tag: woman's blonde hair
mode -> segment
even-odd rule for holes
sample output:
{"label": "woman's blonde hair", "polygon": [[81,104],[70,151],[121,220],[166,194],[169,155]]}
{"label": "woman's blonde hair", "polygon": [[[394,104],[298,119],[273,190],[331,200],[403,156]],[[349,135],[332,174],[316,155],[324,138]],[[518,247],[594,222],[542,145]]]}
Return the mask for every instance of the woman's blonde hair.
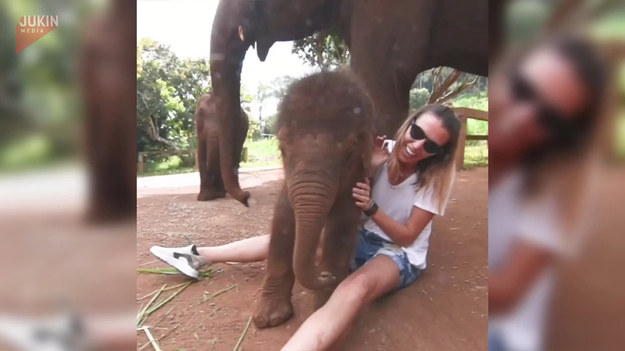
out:
{"label": "woman's blonde hair", "polygon": [[398,130],[395,136],[396,143],[394,149],[391,154],[388,169],[389,175],[389,179],[400,179],[400,162],[398,158],[400,150],[400,145],[403,145],[406,133],[413,123],[427,113],[434,115],[439,119],[449,135],[448,143],[441,146],[441,152],[419,161],[416,166],[414,172],[418,174],[415,184],[417,190],[424,187],[432,187],[436,192],[436,198],[439,206],[438,210],[442,211],[445,201],[449,195],[455,174],[455,159],[460,130],[460,121],[451,108],[443,105],[435,104],[429,104],[410,114]]}

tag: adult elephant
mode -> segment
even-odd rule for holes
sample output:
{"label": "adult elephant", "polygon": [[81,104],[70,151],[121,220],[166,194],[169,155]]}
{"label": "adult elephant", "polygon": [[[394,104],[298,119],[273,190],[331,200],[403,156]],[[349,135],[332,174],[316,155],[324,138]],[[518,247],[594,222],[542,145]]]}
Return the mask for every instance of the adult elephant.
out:
{"label": "adult elephant", "polygon": [[437,66],[449,66],[463,71],[487,76],[488,58],[488,0],[234,0],[221,0],[213,24],[211,39],[211,73],[221,129],[220,148],[221,172],[226,189],[236,199],[246,205],[250,194],[240,188],[237,174],[233,170],[234,137],[239,123],[236,118],[240,104],[240,77],[243,59],[249,46],[256,45],[259,60],[264,61],[270,48],[275,42],[300,39],[327,28],[337,27],[351,50],[351,68],[362,80],[366,89],[372,98],[377,132],[381,134],[392,135],[408,112],[410,87],[419,72]]}
{"label": "adult elephant", "polygon": [[[198,101],[194,117],[196,125],[197,143],[197,163],[201,180],[200,191],[197,197],[198,201],[206,201],[225,197],[226,192],[220,170],[220,156],[219,147],[220,131],[214,97],[210,94],[205,94]],[[237,121],[238,128],[235,132],[234,148],[232,164],[234,168],[234,172],[238,173],[239,164],[241,151],[244,143],[249,125],[248,116],[241,107]]]}

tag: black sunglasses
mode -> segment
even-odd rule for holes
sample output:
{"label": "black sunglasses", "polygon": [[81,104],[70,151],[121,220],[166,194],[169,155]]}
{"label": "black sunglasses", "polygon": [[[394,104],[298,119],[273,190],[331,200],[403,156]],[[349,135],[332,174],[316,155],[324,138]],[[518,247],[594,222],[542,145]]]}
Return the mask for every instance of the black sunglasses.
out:
{"label": "black sunglasses", "polygon": [[411,126],[410,133],[411,138],[415,140],[421,140],[425,139],[424,148],[426,152],[433,155],[441,152],[442,147],[427,137],[424,131],[420,126],[416,125],[416,119],[413,119]]}
{"label": "black sunglasses", "polygon": [[548,103],[545,102],[532,84],[519,71],[514,71],[511,77],[511,89],[513,97],[518,101],[521,102],[534,104],[537,109],[537,114],[536,116],[539,123],[549,132],[560,132],[565,131],[568,127],[567,116],[559,111]]}

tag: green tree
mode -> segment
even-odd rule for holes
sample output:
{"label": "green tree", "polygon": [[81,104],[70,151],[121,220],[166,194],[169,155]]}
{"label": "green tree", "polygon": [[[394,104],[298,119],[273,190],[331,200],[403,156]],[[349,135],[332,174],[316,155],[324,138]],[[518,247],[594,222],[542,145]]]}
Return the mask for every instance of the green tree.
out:
{"label": "green tree", "polygon": [[210,72],[207,60],[179,59],[168,47],[150,39],[142,39],[139,43],[137,50],[137,145],[139,150],[183,149],[192,147],[194,143],[194,121],[193,117],[198,99],[210,90]]}
{"label": "green tree", "polygon": [[338,34],[337,30],[326,30],[308,37],[295,41],[293,45],[292,52],[296,54],[309,65],[319,67],[323,69],[327,69],[347,66],[350,59],[349,49],[344,41]]}
{"label": "green tree", "polygon": [[278,114],[277,113],[267,117],[265,121],[264,129],[261,133],[268,134],[275,134],[277,133],[276,126],[277,118]]}
{"label": "green tree", "polygon": [[281,100],[286,94],[287,90],[293,82],[297,80],[297,78],[288,75],[284,75],[273,79],[268,87],[271,91],[271,96],[279,100]]}
{"label": "green tree", "polygon": [[425,105],[430,97],[430,91],[425,88],[412,88],[409,93],[409,110],[415,110]]}

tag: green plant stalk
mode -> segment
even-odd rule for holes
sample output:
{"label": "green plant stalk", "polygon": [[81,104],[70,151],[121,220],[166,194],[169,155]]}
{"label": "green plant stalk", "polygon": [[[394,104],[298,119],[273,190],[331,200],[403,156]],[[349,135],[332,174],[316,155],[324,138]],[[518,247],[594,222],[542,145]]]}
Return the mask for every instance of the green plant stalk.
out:
{"label": "green plant stalk", "polygon": [[252,321],[252,317],[250,316],[246,325],[246,326],[234,347],[233,351],[240,351],[241,345],[244,339]]}
{"label": "green plant stalk", "polygon": [[175,307],[176,306],[172,307],[153,325],[153,327],[157,327],[174,309]]}
{"label": "green plant stalk", "polygon": [[[179,323],[171,329],[167,331],[164,335],[154,340],[157,342],[162,340],[170,334],[180,326],[181,324]],[[142,350],[151,344],[151,342],[147,342],[139,348],[138,347],[138,351],[140,351]]]}
{"label": "green plant stalk", "polygon": [[156,268],[137,268],[137,272],[140,273],[162,274],[167,274],[178,275],[183,274],[174,268],[164,268],[160,269]]}
{"label": "green plant stalk", "polygon": [[151,315],[154,312],[159,309],[174,298],[190,285],[195,281],[190,281],[186,283],[179,289],[170,296],[164,300],[160,302],[152,308],[146,311],[147,316]]}
{"label": "green plant stalk", "polygon": [[[172,275],[184,275],[176,269],[174,268],[138,268],[135,270],[139,273],[159,274]],[[212,269],[208,269],[204,270],[200,270],[200,276],[201,278],[205,278],[209,277],[212,273]]]}
{"label": "green plant stalk", "polygon": [[161,351],[161,350],[157,342],[152,335],[148,327],[142,327],[143,331],[145,332],[148,339],[152,345],[155,351]]}
{"label": "green plant stalk", "polygon": [[230,286],[216,292],[204,300],[197,304],[199,305],[204,303],[219,295],[224,293],[237,287],[238,287],[238,284],[234,284]]}
{"label": "green plant stalk", "polygon": [[[169,287],[166,288],[162,290],[164,292],[178,288],[185,284],[186,283],[183,283]],[[140,301],[144,299],[153,295],[159,291],[157,290],[154,291],[142,297],[137,299],[137,301]]]}
{"label": "green plant stalk", "polygon": [[146,312],[149,308],[160,295],[167,286],[167,284],[165,284],[159,289],[149,302],[142,310],[138,315],[137,318],[137,325],[138,327],[142,325],[144,320],[147,316],[146,317]]}

